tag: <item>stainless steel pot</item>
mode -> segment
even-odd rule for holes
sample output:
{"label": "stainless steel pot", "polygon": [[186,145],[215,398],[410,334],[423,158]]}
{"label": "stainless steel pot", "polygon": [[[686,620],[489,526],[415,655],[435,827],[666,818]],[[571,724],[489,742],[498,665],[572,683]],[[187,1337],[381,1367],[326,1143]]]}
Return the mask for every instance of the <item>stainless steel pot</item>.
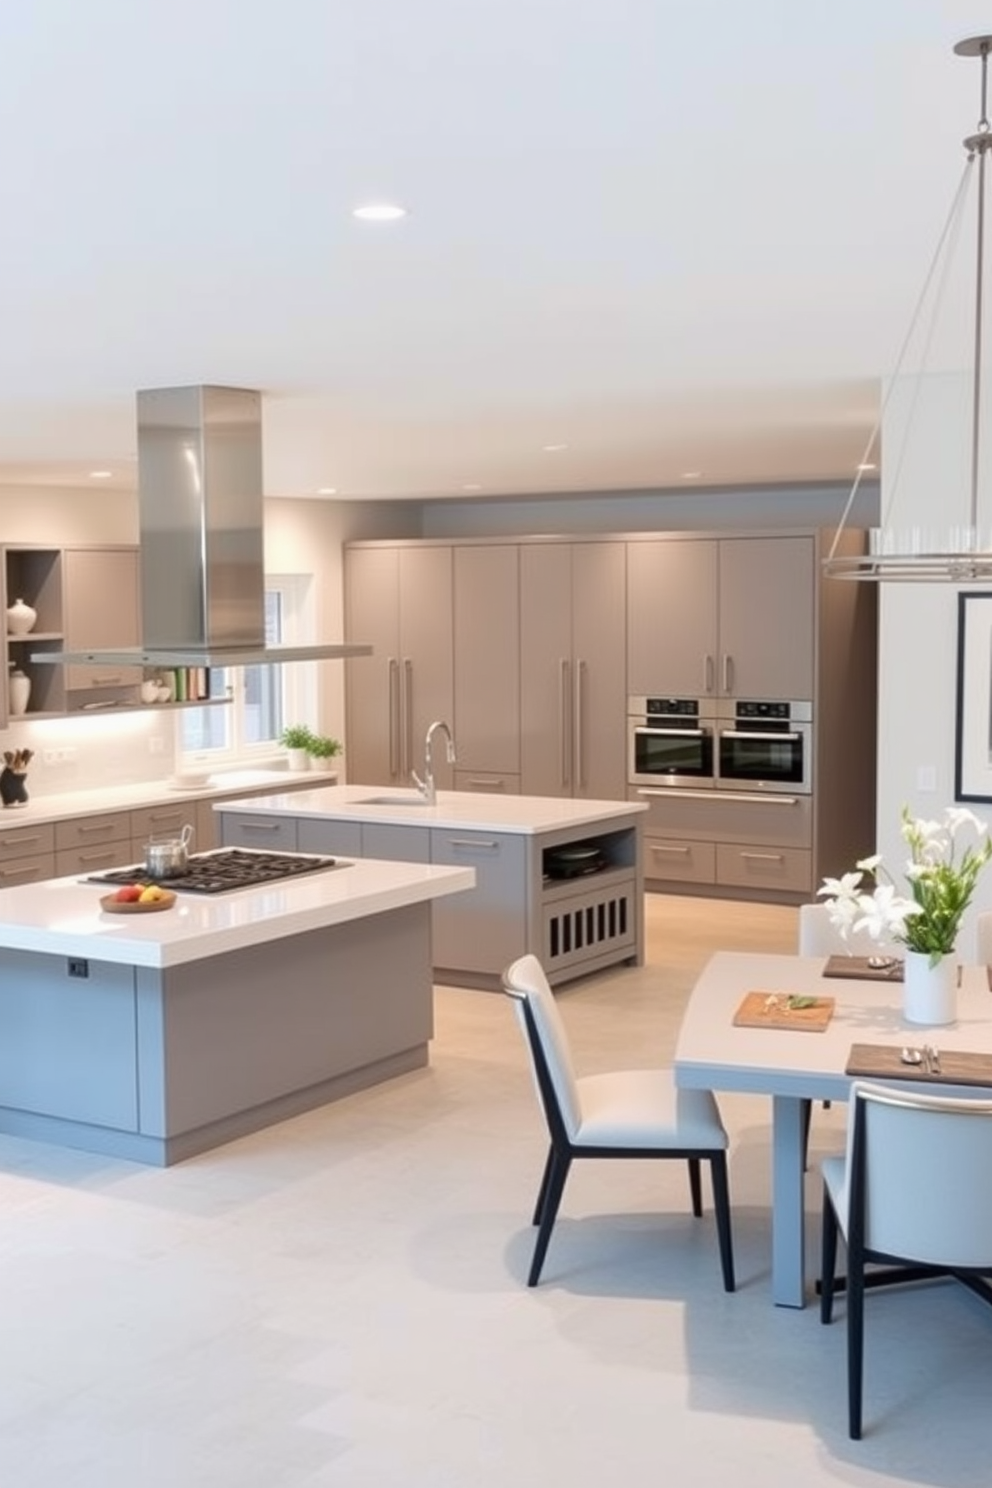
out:
{"label": "stainless steel pot", "polygon": [[145,869],[152,878],[164,878],[180,876],[186,871],[188,864],[188,848],[194,831],[190,824],[185,824],[178,838],[167,838],[151,839],[145,846]]}

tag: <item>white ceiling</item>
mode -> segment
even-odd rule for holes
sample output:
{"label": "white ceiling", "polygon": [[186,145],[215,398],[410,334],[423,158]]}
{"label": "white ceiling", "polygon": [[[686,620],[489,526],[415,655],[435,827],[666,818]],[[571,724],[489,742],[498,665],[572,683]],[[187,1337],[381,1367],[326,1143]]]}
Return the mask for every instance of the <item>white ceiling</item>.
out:
{"label": "white ceiling", "polygon": [[[386,498],[674,486],[692,471],[705,484],[850,478],[877,416],[878,380],[891,368],[965,158],[959,142],[977,122],[979,64],[952,56],[956,39],[992,28],[988,0],[477,0],[37,0],[0,7],[0,484],[86,484],[91,469],[112,469],[111,485],[134,486],[135,389],[212,381],[263,390],[266,494]],[[411,215],[393,226],[355,221],[352,207],[382,197],[403,203]]]}

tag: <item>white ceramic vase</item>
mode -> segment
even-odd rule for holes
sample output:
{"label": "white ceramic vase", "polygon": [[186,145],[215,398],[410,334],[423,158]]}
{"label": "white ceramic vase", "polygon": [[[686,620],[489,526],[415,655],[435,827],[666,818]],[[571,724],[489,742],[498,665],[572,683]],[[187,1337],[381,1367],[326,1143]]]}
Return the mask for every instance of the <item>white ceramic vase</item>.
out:
{"label": "white ceramic vase", "polygon": [[310,757],[307,749],[298,749],[288,748],[287,751],[289,769],[292,771],[307,771],[310,767]]}
{"label": "white ceramic vase", "polygon": [[929,954],[907,950],[904,958],[903,1011],[905,1020],[909,1023],[922,1026],[945,1026],[956,1022],[959,967],[958,956],[953,952],[942,957],[935,966],[931,966]]}
{"label": "white ceramic vase", "polygon": [[19,597],[6,611],[8,636],[25,636],[32,630],[37,618],[37,611]]}
{"label": "white ceramic vase", "polygon": [[31,679],[19,669],[10,674],[8,682],[8,693],[10,713],[16,716],[24,715],[27,710],[31,689]]}

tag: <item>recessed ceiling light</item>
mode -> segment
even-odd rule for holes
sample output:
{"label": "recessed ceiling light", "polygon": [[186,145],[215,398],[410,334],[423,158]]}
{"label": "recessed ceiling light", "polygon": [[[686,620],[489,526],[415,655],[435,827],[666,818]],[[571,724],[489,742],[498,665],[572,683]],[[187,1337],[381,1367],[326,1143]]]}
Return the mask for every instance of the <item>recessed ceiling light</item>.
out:
{"label": "recessed ceiling light", "polygon": [[556,452],[566,450],[569,446],[565,443],[554,443],[543,446],[544,452]]}
{"label": "recessed ceiling light", "polygon": [[324,496],[331,496],[337,493],[337,488],[329,487],[324,486],[317,489],[317,494]]}
{"label": "recessed ceiling light", "polygon": [[407,215],[406,209],[396,204],[383,202],[381,203],[370,203],[353,209],[353,216],[361,220],[368,221],[384,222],[397,220]]}
{"label": "recessed ceiling light", "polygon": [[481,483],[466,483],[461,487],[465,491],[478,491],[482,489]]}
{"label": "recessed ceiling light", "polygon": [[693,480],[701,478],[703,471],[693,470],[691,471],[686,471],[682,473],[682,479],[687,480]]}
{"label": "recessed ceiling light", "polygon": [[111,478],[113,473],[111,470],[103,469],[89,471],[90,479],[106,479]]}
{"label": "recessed ceiling light", "polygon": [[877,469],[877,465],[875,463],[865,462],[860,462],[857,467],[858,470],[864,472],[873,471]]}

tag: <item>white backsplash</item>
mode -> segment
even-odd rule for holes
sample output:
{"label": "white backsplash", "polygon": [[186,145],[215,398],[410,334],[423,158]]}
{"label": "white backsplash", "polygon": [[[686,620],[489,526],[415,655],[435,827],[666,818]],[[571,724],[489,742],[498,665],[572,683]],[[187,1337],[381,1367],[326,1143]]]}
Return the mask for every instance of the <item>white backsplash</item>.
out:
{"label": "white backsplash", "polygon": [[35,720],[14,719],[0,734],[0,752],[29,747],[34,752],[27,779],[29,793],[33,799],[111,785],[140,784],[167,780],[175,769],[174,736],[176,711],[163,709],[160,714],[150,709]]}

